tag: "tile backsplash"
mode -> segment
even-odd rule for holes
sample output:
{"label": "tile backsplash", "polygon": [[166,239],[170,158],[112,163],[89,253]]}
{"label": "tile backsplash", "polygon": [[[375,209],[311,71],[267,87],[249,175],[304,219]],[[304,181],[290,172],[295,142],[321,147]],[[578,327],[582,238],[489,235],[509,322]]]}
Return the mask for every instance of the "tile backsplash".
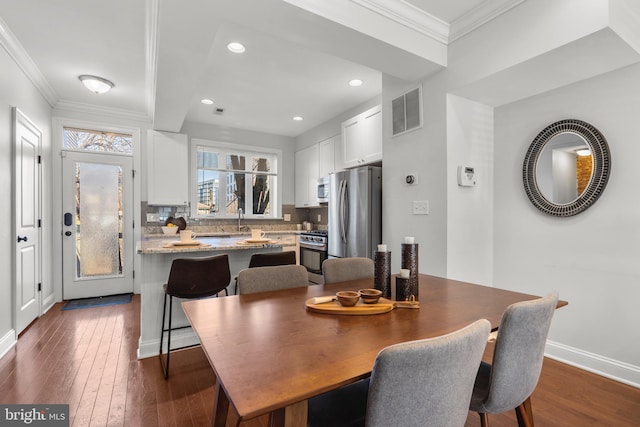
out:
{"label": "tile backsplash", "polygon": [[[197,219],[189,218],[189,210],[187,206],[163,206],[149,205],[143,201],[141,206],[143,231],[145,235],[161,234],[160,227],[165,224],[166,219],[170,216],[175,218],[184,216],[189,228],[198,233],[223,233],[238,232],[238,219],[221,219],[217,218]],[[297,225],[305,221],[311,222],[314,228],[327,228],[328,210],[326,206],[317,208],[297,208],[293,205],[282,205],[283,218],[289,214],[290,222],[282,219],[242,219],[241,223],[243,227],[242,231],[247,231],[252,227],[258,227],[267,231],[281,231],[297,230]]]}

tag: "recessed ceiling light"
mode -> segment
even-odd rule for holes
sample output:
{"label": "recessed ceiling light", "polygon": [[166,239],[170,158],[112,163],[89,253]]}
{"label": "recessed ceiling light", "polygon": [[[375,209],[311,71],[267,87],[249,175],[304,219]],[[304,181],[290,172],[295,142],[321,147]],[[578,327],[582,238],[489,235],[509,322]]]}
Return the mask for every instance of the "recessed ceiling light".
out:
{"label": "recessed ceiling light", "polygon": [[232,52],[235,53],[241,53],[245,52],[246,49],[244,45],[238,42],[232,42],[228,44],[227,45],[227,49]]}
{"label": "recessed ceiling light", "polygon": [[201,98],[201,103],[206,105],[210,105],[214,104],[214,101],[210,99],[206,98],[202,99]]}
{"label": "recessed ceiling light", "polygon": [[110,81],[100,77],[89,75],[80,75],[79,80],[84,84],[86,88],[95,93],[100,94],[108,92],[115,85]]}
{"label": "recessed ceiling light", "polygon": [[348,82],[348,83],[350,86],[355,87],[361,86],[363,83],[363,81],[359,79],[353,79]]}
{"label": "recessed ceiling light", "polygon": [[301,121],[305,119],[301,116],[294,116],[293,119],[295,121]]}

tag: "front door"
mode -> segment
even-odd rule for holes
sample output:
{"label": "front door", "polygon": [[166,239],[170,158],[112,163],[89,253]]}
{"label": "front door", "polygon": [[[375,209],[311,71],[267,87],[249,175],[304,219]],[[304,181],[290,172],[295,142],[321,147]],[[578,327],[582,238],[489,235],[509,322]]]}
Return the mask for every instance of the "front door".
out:
{"label": "front door", "polygon": [[63,211],[62,215],[63,249],[63,296],[64,300],[127,293],[133,292],[133,228],[132,207],[133,195],[132,158],[127,156],[81,152],[63,152]]}
{"label": "front door", "polygon": [[39,160],[42,135],[39,129],[23,114],[18,109],[14,109],[14,161],[15,183],[14,194],[15,224],[15,277],[16,331],[19,335],[41,312],[41,304],[39,287],[41,270],[40,243],[40,165]]}

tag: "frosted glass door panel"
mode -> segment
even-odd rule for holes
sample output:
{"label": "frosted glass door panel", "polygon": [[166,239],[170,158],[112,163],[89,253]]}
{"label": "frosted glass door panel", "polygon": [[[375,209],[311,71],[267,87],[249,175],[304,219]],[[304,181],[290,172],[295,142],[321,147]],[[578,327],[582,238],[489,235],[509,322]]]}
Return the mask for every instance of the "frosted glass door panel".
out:
{"label": "frosted glass door panel", "polygon": [[76,211],[76,249],[78,270],[77,278],[104,276],[117,276],[122,274],[121,240],[122,220],[121,214],[122,208],[122,167],[115,165],[88,163],[76,163],[77,188],[76,195],[77,206]]}

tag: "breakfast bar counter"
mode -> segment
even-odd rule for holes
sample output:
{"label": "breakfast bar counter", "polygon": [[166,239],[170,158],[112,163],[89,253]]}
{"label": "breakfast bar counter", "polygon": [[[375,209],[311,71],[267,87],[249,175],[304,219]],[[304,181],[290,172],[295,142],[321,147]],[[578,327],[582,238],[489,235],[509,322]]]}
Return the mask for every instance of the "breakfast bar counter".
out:
{"label": "breakfast bar counter", "polygon": [[[177,258],[194,257],[206,257],[224,254],[228,254],[232,281],[228,289],[231,295],[235,278],[240,270],[247,268],[251,257],[254,253],[277,252],[282,251],[282,244],[275,239],[258,243],[247,243],[248,236],[237,235],[228,237],[212,236],[195,237],[195,242],[180,244],[178,236],[148,237],[138,242],[136,248],[140,261],[140,266],[135,273],[135,280],[140,284],[141,304],[141,318],[138,357],[143,358],[158,355],[164,296],[163,286],[168,278],[172,261]],[[191,329],[185,329],[172,332],[172,347],[198,344],[198,339]],[[173,317],[175,325],[188,324],[180,304],[173,304]],[[224,291],[220,296],[225,296]]]}

